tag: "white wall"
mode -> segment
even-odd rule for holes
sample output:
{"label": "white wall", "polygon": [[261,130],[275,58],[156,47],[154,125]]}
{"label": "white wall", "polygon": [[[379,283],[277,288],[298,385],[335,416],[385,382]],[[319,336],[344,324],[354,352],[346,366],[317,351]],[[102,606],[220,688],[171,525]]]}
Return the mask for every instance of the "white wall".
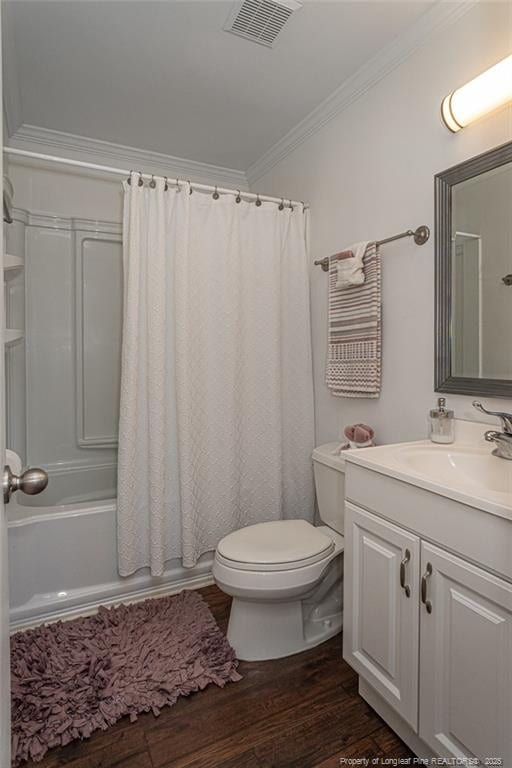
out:
{"label": "white wall", "polygon": [[[383,237],[423,224],[434,225],[434,173],[512,139],[512,109],[507,109],[453,136],[440,122],[439,108],[443,96],[511,52],[512,32],[512,5],[508,3],[481,3],[474,7],[455,24],[438,32],[429,42],[373,88],[294,151],[252,186],[257,191],[309,201],[311,208],[311,260],[327,256],[356,241]],[[416,247],[408,240],[383,248],[383,386],[380,400],[351,400],[331,397],[324,383],[326,344],[327,275],[318,267],[311,268],[311,283],[317,438],[319,443],[339,437],[344,425],[363,420],[375,426],[380,443],[425,437],[427,412],[435,398],[433,386],[434,364],[434,238],[426,246]],[[449,401],[459,417],[478,419],[470,405],[471,398],[450,395]],[[500,403],[512,410],[511,400]],[[499,402],[486,399],[489,405],[499,406]]]}

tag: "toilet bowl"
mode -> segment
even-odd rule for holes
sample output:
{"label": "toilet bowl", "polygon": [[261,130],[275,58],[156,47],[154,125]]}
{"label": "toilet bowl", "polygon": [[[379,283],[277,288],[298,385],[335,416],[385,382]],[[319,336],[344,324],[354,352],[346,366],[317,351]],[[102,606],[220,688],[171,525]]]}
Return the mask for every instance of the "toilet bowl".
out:
{"label": "toilet bowl", "polygon": [[317,527],[304,520],[285,520],[262,523],[245,527],[226,536],[218,543],[213,566],[213,576],[220,589],[233,598],[227,636],[240,660],[262,660],[284,657],[317,645],[338,633],[342,626],[342,566],[344,514],[344,457],[332,454],[337,443],[329,443],[313,450],[313,460],[319,515],[324,525]]}

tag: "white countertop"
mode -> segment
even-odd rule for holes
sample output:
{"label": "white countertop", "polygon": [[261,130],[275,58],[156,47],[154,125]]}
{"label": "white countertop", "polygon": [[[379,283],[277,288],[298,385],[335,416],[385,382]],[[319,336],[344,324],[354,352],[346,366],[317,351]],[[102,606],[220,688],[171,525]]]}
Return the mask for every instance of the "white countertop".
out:
{"label": "white countertop", "polygon": [[498,429],[497,424],[493,425],[457,420],[455,442],[449,445],[435,444],[428,440],[379,446],[344,452],[346,470],[350,472],[350,465],[354,464],[391,477],[493,514],[512,520],[512,462],[492,455],[494,445],[484,440],[484,432],[489,429]]}

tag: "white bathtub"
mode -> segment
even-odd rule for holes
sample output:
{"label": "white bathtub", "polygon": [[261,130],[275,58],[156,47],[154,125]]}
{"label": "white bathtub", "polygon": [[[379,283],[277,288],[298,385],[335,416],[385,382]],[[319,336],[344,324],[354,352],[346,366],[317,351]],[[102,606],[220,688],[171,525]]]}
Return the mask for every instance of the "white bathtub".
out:
{"label": "white bathtub", "polygon": [[[116,499],[47,506],[36,506],[36,497],[30,498],[18,492],[8,507],[11,630],[15,630],[39,624],[46,621],[92,612],[101,604],[110,604],[177,592],[184,588],[196,588],[213,583],[211,576],[212,555],[206,554],[194,569],[184,569],[178,560],[170,561],[164,575],[158,578],[152,577],[147,569],[142,569],[132,576],[125,578],[118,576],[116,558]],[[53,484],[52,494],[58,494],[58,482]]]}

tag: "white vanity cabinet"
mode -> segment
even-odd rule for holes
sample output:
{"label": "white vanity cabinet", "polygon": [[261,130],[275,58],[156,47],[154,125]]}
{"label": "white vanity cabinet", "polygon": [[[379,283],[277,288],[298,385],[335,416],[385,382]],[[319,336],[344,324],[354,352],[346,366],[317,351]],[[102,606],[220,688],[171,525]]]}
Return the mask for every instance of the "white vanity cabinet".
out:
{"label": "white vanity cabinet", "polygon": [[[512,768],[512,583],[424,539],[422,531],[411,530],[347,501],[345,523],[345,564],[344,657],[360,675],[360,691],[418,755],[451,758],[501,759],[503,768]],[[510,547],[504,540],[501,546]]]}

